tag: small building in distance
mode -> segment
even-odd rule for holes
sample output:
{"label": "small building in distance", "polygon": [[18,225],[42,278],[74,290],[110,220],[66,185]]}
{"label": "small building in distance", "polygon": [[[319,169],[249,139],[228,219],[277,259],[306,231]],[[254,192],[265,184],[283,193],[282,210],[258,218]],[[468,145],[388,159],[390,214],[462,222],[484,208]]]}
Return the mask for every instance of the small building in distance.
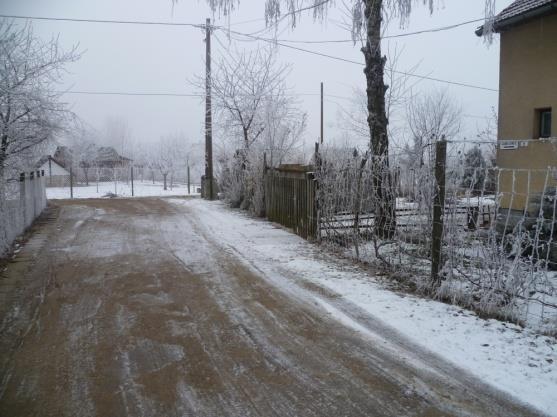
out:
{"label": "small building in distance", "polygon": [[35,166],[36,169],[40,171],[44,171],[46,182],[46,187],[62,187],[70,185],[70,172],[59,162],[50,155],[46,155],[39,160]]}
{"label": "small building in distance", "polygon": [[131,167],[133,161],[129,158],[122,156],[112,147],[98,147],[96,150],[96,155],[91,164],[100,168],[127,168]]}
{"label": "small building in distance", "polygon": [[[499,188],[501,195],[501,208],[517,215],[525,211],[530,212],[530,216],[537,216],[541,195],[545,192],[554,192],[557,181],[557,119],[554,114],[557,109],[557,0],[516,0],[495,17],[493,24],[494,31],[500,34],[500,80],[497,163],[500,169]],[[480,37],[483,33],[484,27],[480,27],[476,32]]]}

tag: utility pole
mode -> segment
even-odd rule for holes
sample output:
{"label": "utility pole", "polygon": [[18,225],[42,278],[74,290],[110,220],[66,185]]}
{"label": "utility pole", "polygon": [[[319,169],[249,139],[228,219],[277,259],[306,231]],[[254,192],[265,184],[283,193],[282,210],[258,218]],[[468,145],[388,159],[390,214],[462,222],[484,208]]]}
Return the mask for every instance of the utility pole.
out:
{"label": "utility pole", "polygon": [[320,132],[320,138],[321,144],[323,144],[324,126],[324,93],[323,82],[321,82],[321,111]]}
{"label": "utility pole", "polygon": [[205,26],[206,32],[206,98],[205,123],[206,159],[205,182],[208,183],[208,198],[206,190],[204,190],[207,199],[211,200],[214,198],[213,181],[213,167],[212,144],[212,124],[211,101],[211,34],[210,19],[207,17]]}

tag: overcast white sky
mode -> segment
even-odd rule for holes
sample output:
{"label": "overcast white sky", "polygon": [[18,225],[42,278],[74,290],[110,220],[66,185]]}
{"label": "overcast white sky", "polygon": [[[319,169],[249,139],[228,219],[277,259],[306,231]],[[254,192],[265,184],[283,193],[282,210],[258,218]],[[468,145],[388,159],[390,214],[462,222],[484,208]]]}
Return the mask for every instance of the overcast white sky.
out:
{"label": "overcast white sky", "polygon": [[[64,47],[77,43],[85,52],[82,59],[71,66],[64,88],[75,90],[100,91],[189,93],[194,91],[187,81],[195,74],[202,74],[204,66],[204,34],[199,28],[40,21],[33,22],[36,33],[43,37],[58,36]],[[498,89],[498,40],[488,48],[474,33],[477,24],[470,24],[448,31],[424,34],[391,40],[390,45],[404,50],[397,67],[401,71],[419,65],[416,73],[438,78]],[[67,95],[67,99],[81,119],[101,130],[108,116],[126,119],[135,138],[142,141],[156,141],[162,135],[182,130],[194,140],[203,140],[203,103],[199,98],[167,97]],[[89,19],[140,20],[204,23],[206,17],[212,17],[205,0],[181,0],[173,8],[170,0],[0,0],[0,14]],[[323,80],[327,94],[349,97],[355,86],[365,86],[365,81],[361,66],[329,59],[281,47],[278,59],[293,65],[288,81],[294,92],[304,94],[319,92],[319,82]],[[424,6],[416,6],[408,26],[402,29],[395,21],[387,30],[389,35],[449,25],[483,17],[485,0],[443,0],[431,16]],[[417,92],[435,88],[446,88],[462,107],[465,115],[463,135],[470,137],[491,113],[491,107],[497,106],[497,93],[422,80],[416,87]],[[284,23],[281,27],[283,39],[304,40],[348,39],[350,35],[339,23],[343,20],[341,8],[331,9],[326,23],[315,23],[309,13],[293,31]],[[241,0],[241,4],[230,20],[234,31],[253,32],[265,28],[264,20],[247,23],[241,22],[264,17],[264,0]],[[361,62],[363,58],[358,46],[347,43],[333,44],[301,44],[295,46]],[[319,96],[301,96],[303,109],[310,115],[306,139],[310,143],[319,136]],[[347,99],[326,98],[326,138],[340,135],[335,125],[337,115],[337,102],[346,105]],[[510,4],[512,0],[497,0],[497,11]],[[218,42],[214,41],[213,54],[225,53]],[[230,49],[227,38],[220,32],[217,37]],[[215,16],[217,24],[226,24],[226,19]]]}

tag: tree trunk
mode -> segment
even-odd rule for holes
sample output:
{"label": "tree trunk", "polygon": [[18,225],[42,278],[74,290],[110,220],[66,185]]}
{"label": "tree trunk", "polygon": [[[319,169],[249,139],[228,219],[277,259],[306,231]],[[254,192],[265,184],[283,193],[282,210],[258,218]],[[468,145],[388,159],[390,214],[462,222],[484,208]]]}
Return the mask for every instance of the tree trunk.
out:
{"label": "tree trunk", "polygon": [[245,150],[247,151],[249,147],[249,131],[247,128],[243,127],[243,134],[244,138]]}
{"label": "tree trunk", "polygon": [[163,188],[166,192],[167,188],[167,175],[169,175],[165,173],[164,175],[163,173],[163,178],[164,186]]}
{"label": "tree trunk", "polygon": [[366,44],[362,49],[365,59],[365,67],[364,72],[366,76],[367,86],[366,90],[367,94],[368,122],[370,133],[370,146],[372,154],[373,179],[372,183],[375,202],[375,232],[379,238],[391,238],[396,228],[395,207],[395,201],[391,176],[389,170],[388,136],[387,131],[388,120],[386,114],[385,95],[388,87],[384,83],[384,69],[386,58],[381,55],[381,44],[382,0],[365,0],[365,15],[367,27],[367,39]]}
{"label": "tree trunk", "polygon": [[7,157],[8,138],[7,134],[3,133],[1,137],[0,146],[0,172],[3,175],[4,170]]}
{"label": "tree trunk", "polygon": [[356,259],[359,260],[360,258],[359,249],[360,231],[359,233],[360,221],[360,217],[362,194],[362,183],[363,171],[367,162],[367,154],[361,161],[358,171],[358,177],[356,185],[356,191],[354,209],[353,208],[354,214],[353,232],[354,234],[354,245],[356,253]]}
{"label": "tree trunk", "polygon": [[4,177],[5,170],[4,166],[6,158],[3,145],[0,154],[0,233],[2,234],[0,237],[0,255],[3,255],[8,248],[8,235],[9,219],[7,218],[6,207],[6,200],[5,189],[6,181]]}

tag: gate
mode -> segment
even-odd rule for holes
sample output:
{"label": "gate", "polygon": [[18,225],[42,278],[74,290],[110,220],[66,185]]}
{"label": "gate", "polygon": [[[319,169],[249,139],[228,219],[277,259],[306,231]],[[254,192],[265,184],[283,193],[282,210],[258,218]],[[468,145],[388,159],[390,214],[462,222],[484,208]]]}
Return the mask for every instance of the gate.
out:
{"label": "gate", "polygon": [[318,234],[318,220],[316,202],[316,182],[312,166],[298,165],[281,165],[279,168],[265,170],[265,200],[266,214],[268,219],[291,229],[298,235],[306,239],[315,239]]}

